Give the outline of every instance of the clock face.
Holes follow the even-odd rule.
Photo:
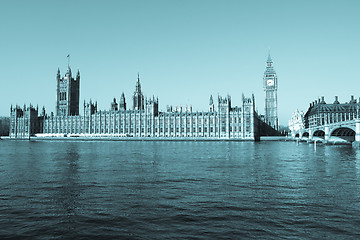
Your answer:
[[[274,84],[274,80],[270,79],[268,80],[267,81],[267,85],[269,86],[273,86]]]

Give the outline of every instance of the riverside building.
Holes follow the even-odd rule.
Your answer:
[[[17,106],[11,107],[10,124],[10,138],[27,138],[34,137],[43,138],[68,137],[129,139],[160,139],[219,140],[223,139],[240,140],[259,140],[259,119],[255,109],[255,99],[253,94],[249,99],[243,95],[241,105],[233,107],[230,95],[224,97],[218,96],[216,103],[211,95],[210,97],[208,111],[192,111],[192,107],[180,108],[167,107],[167,111],[159,111],[159,99],[154,97],[148,98],[144,97],[142,90],[139,75],[137,79],[135,91],[132,97],[133,107],[128,109],[124,93],[121,94],[119,104],[114,97],[109,110],[98,110],[97,103],[91,101],[83,103],[83,111],[81,116],[79,111],[80,79],[80,72],[78,71],[74,79],[69,65],[65,76],[61,77],[59,68],[56,75],[57,88],[56,115],[46,113],[44,108],[40,111],[32,105],[23,107]]]

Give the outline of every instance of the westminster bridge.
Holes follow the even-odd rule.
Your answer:
[[[301,129],[294,133],[295,138],[305,140],[318,140],[326,142],[360,142],[360,119],[354,119],[352,120],[343,121],[327,124]]]

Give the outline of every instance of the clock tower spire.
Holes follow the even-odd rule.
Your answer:
[[[279,124],[278,125],[277,100],[277,94],[278,82],[276,73],[273,67],[273,62],[269,52],[268,58],[266,64],[266,71],[265,69],[263,80],[265,96],[265,122],[275,129],[278,130]]]

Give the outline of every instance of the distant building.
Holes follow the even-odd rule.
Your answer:
[[[326,104],[324,97],[315,101],[311,103],[304,117],[304,127],[306,128],[320,126],[324,125],[343,121],[352,120],[358,118],[359,114],[359,109],[360,103],[358,103],[356,99],[352,95],[349,102],[344,103],[340,103],[337,96],[335,96],[335,101],[331,104]]]
[[[30,136],[45,137],[115,137],[120,138],[125,137],[169,139],[238,139],[259,140],[259,119],[255,110],[255,97],[246,98],[243,94],[241,103],[239,107],[232,107],[231,96],[223,97],[218,96],[217,108],[211,95],[209,100],[209,111],[193,112],[191,106],[173,108],[168,106],[168,111],[162,113],[159,109],[159,99],[154,97],[145,98],[142,92],[139,75],[137,79],[133,100],[133,109],[127,110],[124,92],[121,95],[119,104],[114,97],[109,110],[98,110],[96,102],[84,102],[84,109],[83,116],[79,115],[79,93],[80,74],[78,70],[76,78],[72,78],[71,70],[69,65],[67,72],[63,78],[60,77],[60,69],[57,74],[57,98],[56,117],[53,113],[47,115],[44,108],[40,114],[37,107],[11,107],[10,138],[29,138]]]
[[[295,135],[305,128],[304,117],[304,113],[303,111],[295,110],[297,111],[293,112],[291,119],[289,121],[289,128],[291,132],[293,138]]]

